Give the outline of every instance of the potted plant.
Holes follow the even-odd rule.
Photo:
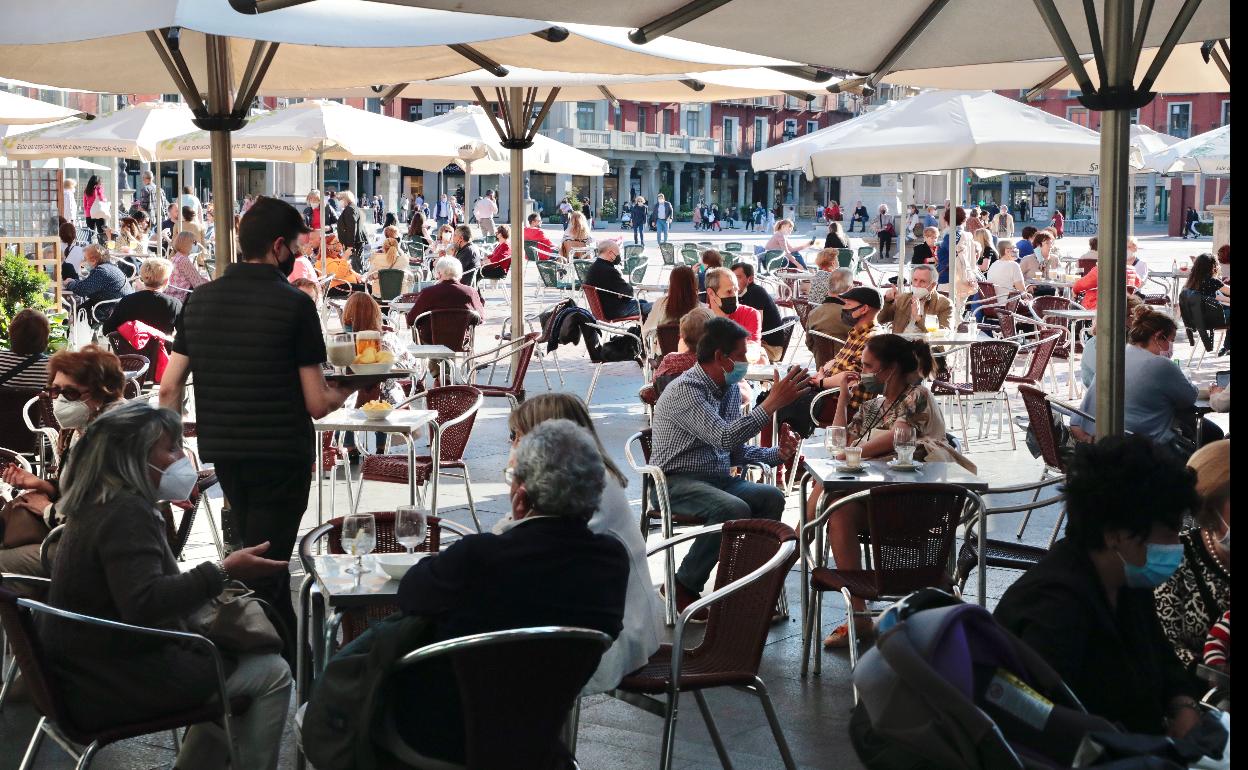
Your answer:
[[[50,281],[47,275],[41,271],[29,260],[22,255],[9,252],[4,254],[0,261],[0,335],[7,339],[9,322],[21,309],[28,308],[45,310],[51,306],[48,295]]]

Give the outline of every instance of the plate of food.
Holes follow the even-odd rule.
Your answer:
[[[387,402],[380,400],[374,400],[361,405],[360,410],[367,420],[384,421],[393,410],[393,406]]]
[[[390,350],[367,348],[361,353],[356,355],[349,368],[353,374],[372,375],[388,373],[394,367],[395,359],[394,355]]]

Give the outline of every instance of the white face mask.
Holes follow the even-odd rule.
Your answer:
[[[188,456],[183,456],[162,470],[149,462],[149,467],[160,472],[161,476],[156,492],[157,500],[174,501],[189,500],[199,476]]]
[[[60,395],[53,402],[53,415],[62,428],[74,430],[84,428],[90,420],[90,407],[84,400],[70,401],[64,395]]]
[[[913,287],[913,295],[917,300],[922,301],[926,299],[930,294],[930,289],[923,287]]]

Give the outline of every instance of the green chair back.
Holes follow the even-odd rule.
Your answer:
[[[585,283],[589,269],[592,264],[592,260],[573,260],[572,263],[575,269],[579,283]]]
[[[741,252],[743,249],[743,242],[726,242],[724,245],[724,250],[731,252]]]
[[[626,262],[629,258],[644,254],[645,247],[637,244],[624,245],[622,255]]]
[[[853,268],[855,263],[856,257],[855,251],[853,249],[845,248],[841,248],[837,250],[838,252],[838,266],[844,268]]]
[[[701,261],[701,254],[697,246],[687,245],[681,249],[681,255],[684,265],[689,266],[697,266]]]
[[[780,250],[767,250],[759,257],[759,261],[764,267],[766,273],[771,273],[778,269],[785,267],[788,263],[788,257]]]
[[[393,299],[401,294],[403,289],[403,284],[406,277],[406,271],[399,269],[382,269],[377,272],[380,299],[384,301],[388,301]]]
[[[559,277],[559,266],[554,260],[546,260],[544,261],[537,261],[536,266],[543,287],[561,290],[569,290],[574,288],[573,284],[566,281],[561,281]]]
[[[675,248],[673,244],[669,242],[665,242],[660,244],[659,244],[662,260],[664,265],[673,266],[675,265]]]
[[[633,273],[640,267],[644,267],[648,262],[648,258],[643,254],[637,253],[630,256],[625,256],[623,260],[623,272],[630,282],[634,284],[640,281],[640,277],[633,281]]]

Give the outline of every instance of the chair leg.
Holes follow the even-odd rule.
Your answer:
[[[815,603],[816,599],[813,595],[808,599],[806,610],[803,617],[802,644],[802,656],[800,673],[803,678],[808,674],[812,647],[818,655],[813,643],[815,635],[819,629],[815,624]]]
[[[86,770],[94,759],[94,757],[101,747],[98,742],[94,742],[86,747],[78,759],[75,770]]]
[[[544,359],[544,356],[539,356],[537,359],[542,372],[547,389],[551,391],[551,384],[549,378],[548,373]]]
[[[970,444],[967,432],[967,425],[969,417],[965,400],[960,394],[957,399],[961,420],[961,430],[963,437],[963,442],[966,448],[966,452],[970,450]]]
[[[1062,524],[1064,523],[1065,511],[1063,508],[1059,513],[1057,521],[1052,532],[1048,547],[1051,549],[1060,533]]]
[[[661,750],[660,770],[671,770],[674,754],[674,746],[680,694],[679,690],[670,690],[668,694],[664,728]]]
[[[693,690],[694,696],[721,764],[724,770],[732,770],[732,763],[713,717],[705,700],[702,690]]]
[[[18,770],[30,770],[37,755],[45,733],[46,725],[47,721],[46,717],[40,717],[22,760]]]
[[[1012,449],[1016,450],[1017,446],[1015,429],[1013,416],[1008,394],[1003,391],[1002,394],[1004,398],[1006,418],[1010,428],[1011,436],[1011,443]]]
[[[551,357],[554,362],[556,370],[561,386],[561,387],[566,385],[565,379],[563,374],[558,356],[557,350],[550,353]]]
[[[481,534],[482,528],[475,507],[475,503],[472,494],[470,476],[466,463],[463,469],[463,477],[468,503],[470,514],[477,532]]]
[[[1030,517],[1034,509],[1028,509],[1025,514],[1023,519],[1016,533],[1016,539],[1021,539]],[[1032,501],[1033,503],[1038,500],[1041,490],[1037,489]],[[1040,480],[1043,481],[1048,471],[1042,471]]]
[[[585,399],[586,407],[592,402],[592,396],[601,372],[603,364],[601,363],[596,364],[589,388]]]
[[[204,509],[213,540],[220,559],[224,559],[226,555],[219,526],[213,513],[207,491],[205,490],[203,499]]]
[[[822,633],[822,610],[823,592],[815,592],[813,599],[814,611],[814,622],[812,625],[812,643],[814,663],[814,672],[815,676],[821,676],[822,662],[822,654],[818,644],[817,637]]]
[[[7,699],[8,693],[15,678],[17,673],[17,663],[15,657],[11,657],[3,673],[3,683],[0,687],[0,712],[2,712]]]
[[[762,679],[755,675],[755,683],[750,689],[759,697],[786,770],[795,770],[796,764],[789,748],[766,687]]]

